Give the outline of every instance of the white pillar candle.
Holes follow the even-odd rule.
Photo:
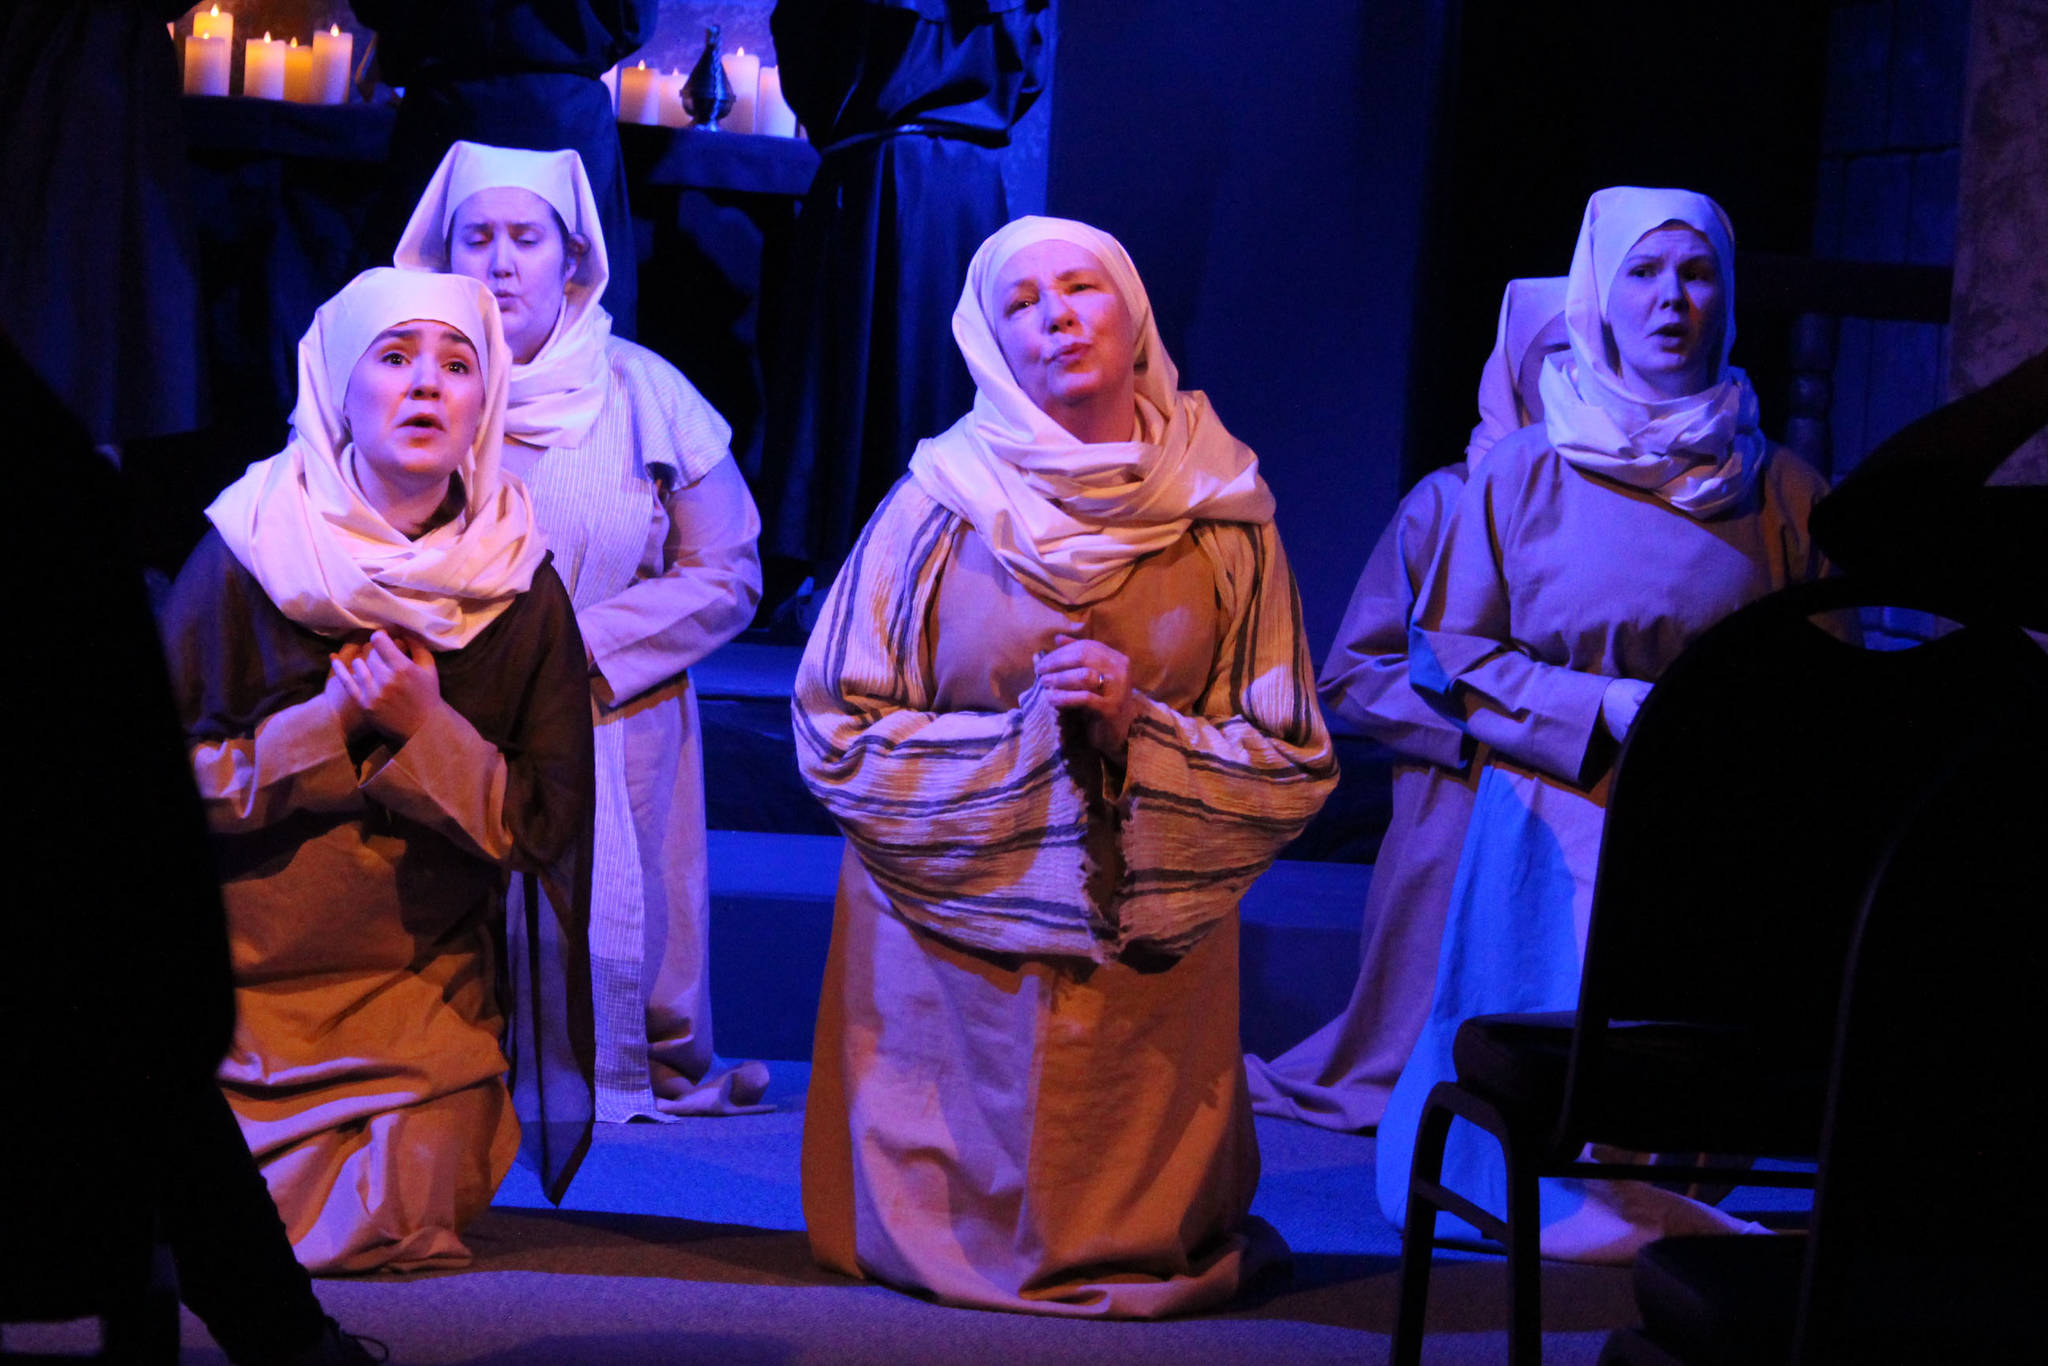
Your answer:
[[[315,103],[313,53],[311,47],[301,47],[293,37],[284,52],[284,97],[288,102]]]
[[[747,54],[742,46],[733,53],[722,57],[725,74],[733,90],[734,104],[726,118],[720,121],[720,127],[733,132],[755,132],[755,113],[761,64],[758,55]]]
[[[281,100],[285,98],[286,73],[285,68],[285,43],[274,41],[267,31],[262,39],[248,39],[245,44],[242,94],[247,97]]]
[[[783,96],[778,66],[765,66],[760,69],[755,125],[756,132],[779,137],[793,137],[796,133],[797,124],[795,112]]]
[[[618,121],[654,126],[660,122],[659,73],[650,71],[643,60],[633,68],[621,68],[617,114]]]
[[[232,14],[223,14],[218,3],[214,3],[209,13],[192,15],[193,22],[192,35],[198,37],[217,38],[231,42],[234,28],[234,18]]]
[[[353,52],[353,33],[343,33],[336,24],[325,33],[315,33],[313,43],[313,102],[324,104],[343,104],[347,102]]]
[[[186,39],[184,55],[184,94],[223,96],[228,94],[230,60],[230,46],[227,39],[199,36],[195,34]]]
[[[667,74],[657,76],[660,100],[660,122],[663,126],[681,129],[690,126],[691,120],[684,103],[683,90],[689,78],[688,74],[672,68]]]

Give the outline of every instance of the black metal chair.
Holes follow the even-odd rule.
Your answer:
[[[2048,1198],[2029,1174],[2038,1144],[2037,990],[2048,968],[2037,851],[2048,817],[2048,689],[2012,694],[2016,726],[1966,755],[1909,822],[1871,887],[1845,988],[1810,1237],[1802,1239],[1665,1239],[1639,1253],[1635,1284],[1644,1326],[1610,1336],[1602,1366],[1824,1366],[1840,1362],[2019,1361],[2038,1356],[2044,1341],[2034,1301],[2048,1277],[2048,1253],[2038,1235]],[[2006,1178],[1994,1195],[1985,1179]]]
[[[1892,601],[1841,579],[1791,588],[1744,608],[1694,642],[1650,693],[1616,762],[1576,1012],[1478,1017],[1461,1026],[1453,1047],[1458,1079],[1436,1085],[1424,1106],[1411,1174],[1393,1363],[1419,1363],[1437,1211],[1461,1216],[1508,1250],[1511,1362],[1531,1366],[1541,1358],[1537,1178],[1548,1176],[1809,1186],[1811,1172],[1751,1170],[1705,1162],[1650,1166],[1582,1160],[1588,1143],[1656,1153],[1723,1153],[1816,1158],[1844,963],[1862,897],[1899,818],[1973,737],[1997,732],[2010,701],[1981,686],[2039,665],[2039,651],[2013,629],[1968,627],[1917,649],[1885,653],[1843,642],[1813,618]],[[1441,1185],[1443,1150],[1454,1118],[1468,1120],[1500,1141],[1509,1176],[1505,1219]],[[1674,830],[1718,837],[1726,856],[1697,859],[1680,876],[1667,859]]]

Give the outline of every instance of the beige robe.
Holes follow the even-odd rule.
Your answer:
[[[804,1139],[804,1206],[814,1253],[826,1267],[922,1290],[957,1305],[1083,1316],[1151,1317],[1228,1301],[1278,1240],[1248,1214],[1259,1171],[1238,1039],[1238,919],[1233,905],[1177,956],[1132,960],[969,948],[908,918],[873,874],[878,867],[916,887],[923,851],[881,844],[855,800],[819,781],[815,755],[806,771],[855,836],[844,864],[819,1019]],[[928,713],[1012,735],[1031,727],[1003,722],[1034,710],[1033,659],[1061,630],[1089,634],[1128,655],[1134,687],[1193,727],[1220,674],[1251,659],[1229,649],[1256,610],[1233,620],[1214,556],[1192,535],[1144,561],[1114,598],[1070,613],[1044,604],[1009,575],[965,525],[940,513],[923,550],[936,564],[913,687],[928,690]],[[1260,765],[1271,765],[1275,821],[1307,820],[1335,775],[1312,700],[1297,742],[1181,754],[1181,802],[1254,805]],[[1130,836],[1132,789],[1161,764],[1134,730],[1129,774],[1104,774],[1077,839],[1084,862],[1068,894],[1121,868],[1125,887],[1166,876]],[[829,604],[799,685],[798,710],[819,706],[815,683],[834,655]],[[933,739],[932,768],[986,763],[978,745]],[[854,617],[909,621],[842,580]],[[907,484],[876,522],[933,506]],[[923,827],[934,844],[953,832],[951,819],[935,811]],[[967,878],[961,893],[995,899],[998,885]],[[1268,590],[1292,607],[1283,560]],[[1309,688],[1305,655],[1290,673],[1305,699]],[[1210,722],[1238,736],[1252,729],[1238,717]],[[1267,860],[1287,836],[1272,829]]]

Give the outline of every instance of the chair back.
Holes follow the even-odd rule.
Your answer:
[[[1971,625],[1909,650],[1872,650],[1839,638],[1815,619],[1871,605],[1934,606],[1875,594],[1838,578],[1789,588],[1743,608],[1701,636],[1674,663],[1646,700],[1616,763],[1594,895],[1565,1117],[1559,1139],[1596,1118],[1607,1022],[1664,1021],[1725,1030],[1764,1057],[1810,1063],[1816,1082],[1802,1095],[1811,1112],[1787,1129],[1818,1139],[1825,1060],[1832,1044],[1846,953],[1870,878],[1906,813],[1959,753],[2005,724],[2019,686],[2043,687],[2041,652],[2009,626]],[[1711,1082],[1725,1091],[1732,1083],[1725,1068]],[[1743,1098],[1702,1096],[1703,1105]]]
[[[2048,1277],[2048,1247],[2040,1238],[2048,1200],[2033,1164],[2040,1147],[2039,989],[2048,971],[2047,890],[2040,847],[2048,832],[2048,716],[2037,699],[2002,736],[1988,737],[1941,780],[1904,829],[1870,888],[1852,952],[1829,1094],[1795,1362],[2016,1361],[2036,1357],[2042,1340],[2036,1300]]]

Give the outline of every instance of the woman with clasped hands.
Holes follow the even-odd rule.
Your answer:
[[[806,782],[848,834],[804,1126],[804,1205],[813,1252],[824,1265],[970,1306],[1096,1317],[1151,1317],[1226,1301],[1278,1240],[1248,1215],[1258,1167],[1237,1031],[1238,898],[1320,805],[1336,778],[1269,496],[1251,451],[1225,431],[1202,394],[1180,391],[1134,266],[1113,237],[1076,221],[1026,217],[995,233],[973,259],[952,324],[978,390],[970,413],[924,443],[847,560],[808,644],[793,707]]]
[[[220,858],[236,985],[237,1028],[218,1077],[303,1265],[320,1272],[447,1267],[469,1260],[461,1228],[485,1208],[525,1139],[556,1199],[572,1173],[590,1125],[589,981],[582,953],[591,815],[591,744],[584,656],[569,598],[548,562],[524,487],[498,469],[510,355],[489,290],[469,279],[386,269],[365,272],[320,308],[299,349],[299,392],[289,444],[226,489],[207,512],[214,527],[181,570],[165,613],[165,642],[195,774]],[[507,879],[546,884],[559,925],[503,924]],[[501,975],[517,995],[517,1045],[504,1038],[513,997],[500,998]],[[508,1055],[519,1059],[518,1108],[507,1082]]]

